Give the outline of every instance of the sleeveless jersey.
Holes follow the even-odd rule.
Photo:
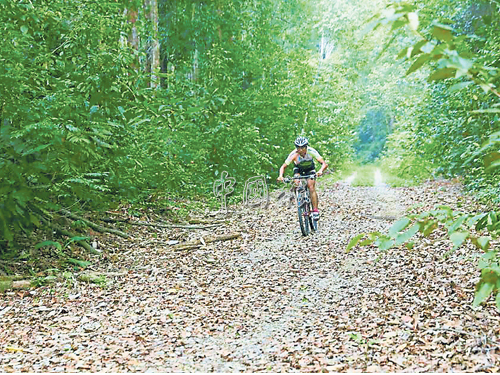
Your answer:
[[[293,160],[296,167],[302,170],[310,170],[314,169],[314,159],[318,160],[321,157],[318,151],[311,147],[308,147],[306,153],[304,157],[302,157],[298,154],[297,150],[292,151],[289,155],[285,161],[285,164],[288,166]]]

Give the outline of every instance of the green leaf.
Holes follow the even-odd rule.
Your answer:
[[[452,30],[454,30],[450,27],[445,25],[439,24],[435,24],[432,31],[432,35],[438,39],[442,41],[449,42],[453,39]]]
[[[473,302],[473,306],[476,307],[488,298],[492,292],[495,286],[495,284],[480,281],[476,290],[475,297]],[[497,303],[498,301],[498,295],[497,297]]]
[[[469,235],[469,232],[454,232],[450,235],[450,239],[454,245],[453,250],[457,249],[458,247],[462,245]]]
[[[419,56],[406,73],[406,75],[408,75],[417,70],[426,62],[430,60],[431,56],[428,54],[424,54],[420,56]]]
[[[485,251],[486,251],[489,249],[490,243],[490,237],[482,236],[483,237],[475,238],[474,238],[472,242],[479,248]]]
[[[496,305],[498,310],[500,310],[500,291],[498,291],[496,297]]]
[[[365,234],[361,233],[363,234],[360,234],[351,239],[351,240],[348,245],[346,249],[346,253],[350,251],[361,239],[362,238],[363,238]]]
[[[33,149],[29,149],[29,150],[23,152],[22,155],[22,156],[26,156],[40,151],[52,145],[53,144],[44,144],[46,145],[41,145]]]
[[[478,221],[486,216],[486,213],[480,213],[482,214],[475,215],[471,217],[467,220],[467,224],[470,228],[471,227],[477,223]]]
[[[404,217],[393,224],[389,230],[389,236],[395,239],[399,232],[400,232],[406,228],[411,222],[411,220],[406,217]]]
[[[34,215],[30,213],[29,215],[30,219],[30,222],[36,226],[36,227],[40,227],[41,224],[40,223],[39,218]]]
[[[65,247],[67,247],[70,243],[75,242],[83,241],[88,240],[91,238],[87,236],[88,237],[78,236],[74,236],[76,237],[72,237],[66,242]]]
[[[448,227],[448,233],[450,234],[456,231],[463,223],[467,218],[469,216],[465,215],[461,215],[459,218]]]
[[[435,220],[428,220],[430,221],[426,222],[421,230],[422,234],[427,238],[438,226],[438,222]]]
[[[425,211],[421,213],[415,218],[420,219],[424,219],[430,216],[432,214],[428,211]],[[428,222],[424,222],[422,223],[426,223]]]
[[[486,169],[485,171],[488,173],[492,173],[495,170],[500,167],[500,160],[498,160],[491,163],[490,164]]]
[[[409,52],[407,51],[412,50],[413,52],[412,47],[406,47],[408,48],[404,48],[397,56],[397,59],[399,59],[403,58],[407,56]]]
[[[23,25],[22,27],[21,25],[21,32],[24,34],[28,33],[29,30],[27,26]]]
[[[80,260],[72,258],[68,258],[67,260],[68,262],[76,265],[82,268],[85,268],[92,264],[91,262],[87,261]]]
[[[489,251],[482,255],[482,257],[483,259],[490,260],[494,259],[496,256],[496,252],[494,251]]]
[[[59,242],[49,241],[46,241],[39,243],[35,245],[35,249],[38,249],[42,247],[52,246],[57,248],[58,250],[62,250],[62,247],[60,243]]]
[[[395,245],[400,245],[406,242],[416,234],[419,230],[419,225],[420,224],[416,223],[405,232],[397,236],[396,240],[395,241]]]
[[[416,43],[413,47],[410,57],[413,57],[423,52],[431,52],[429,51],[425,51],[421,48],[428,44],[428,41],[424,39]]]
[[[439,80],[448,78],[455,77],[456,73],[456,69],[454,68],[444,68],[436,71],[429,76],[428,81]]]
[[[487,222],[488,226],[494,225],[497,221],[498,219],[495,211],[490,211],[487,217]]]
[[[494,151],[488,153],[483,157],[484,161],[484,164],[486,168],[493,167],[499,163],[497,163],[500,159],[500,152]]]
[[[399,19],[397,20],[396,20],[392,23],[391,30],[395,30],[401,27],[402,27],[408,23],[407,20]]]
[[[395,243],[394,239],[382,238],[377,241],[377,243],[378,247],[382,250],[384,251],[389,249],[393,247]]]
[[[371,244],[376,240],[374,239],[366,239],[364,240],[360,242],[359,241],[359,246],[366,246]]]

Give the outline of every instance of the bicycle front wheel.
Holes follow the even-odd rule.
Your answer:
[[[311,214],[312,210],[311,211],[311,207],[309,207],[309,214],[307,217],[312,232],[314,232],[318,231],[318,220],[314,220]]]
[[[297,197],[298,207],[298,215],[300,228],[303,236],[307,236],[308,235],[310,230],[309,227],[309,214],[307,208],[307,204],[302,203],[301,194],[299,193]]]

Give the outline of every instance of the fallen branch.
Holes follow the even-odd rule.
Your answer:
[[[69,211],[65,210],[60,210],[61,213],[66,216],[74,220],[79,220],[83,221],[86,225],[97,231],[101,233],[109,233],[117,235],[123,238],[129,238],[129,235],[121,231],[115,229],[103,227],[103,226],[96,224],[84,218],[78,216]]]
[[[368,219],[369,218],[380,220],[386,220],[390,221],[392,220],[396,220],[399,218],[395,216],[385,216],[371,215],[367,215]]]
[[[0,276],[0,281],[15,281],[24,280],[25,278],[25,276],[21,275],[13,275],[9,276]]]
[[[188,250],[192,249],[197,248],[208,243],[219,241],[231,240],[232,239],[238,238],[242,235],[237,232],[216,236],[210,236],[205,238],[201,238],[198,240],[191,241],[181,244],[173,246],[176,251],[184,250]]]
[[[109,218],[105,218],[99,219],[102,221],[108,223],[129,223],[130,221],[130,219],[129,218],[119,219],[114,219],[107,217]]]
[[[221,224],[225,222],[222,220],[215,221],[211,220],[200,219],[192,218],[194,219],[189,219],[188,222],[190,224],[203,224],[212,225]]]
[[[0,292],[13,289],[27,289],[31,288],[31,281],[29,280],[23,280],[3,279],[5,280],[0,280]]]
[[[148,226],[164,228],[171,228],[192,229],[205,229],[215,227],[219,225],[217,224],[207,225],[203,226],[189,225],[179,225],[171,224],[153,223],[138,221],[136,222],[130,221],[129,224],[136,225],[144,226]]]
[[[77,236],[77,235],[66,230],[53,223],[48,224],[57,232],[61,234],[70,238],[78,237]],[[101,255],[102,254],[85,241],[81,240],[77,241],[76,242],[86,250],[93,254],[97,255]]]
[[[105,273],[99,272],[88,272],[78,275],[78,280],[80,281],[99,284],[100,283],[102,283],[106,281],[106,277],[116,277],[125,276],[129,273],[125,272],[103,272]]]

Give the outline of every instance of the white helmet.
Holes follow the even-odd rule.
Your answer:
[[[295,146],[300,147],[308,146],[308,139],[304,137],[300,136],[294,141]]]

